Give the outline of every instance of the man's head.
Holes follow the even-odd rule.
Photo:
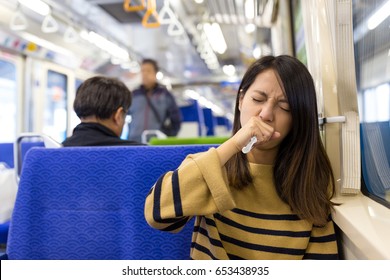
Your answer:
[[[149,89],[154,87],[157,82],[157,80],[156,75],[159,69],[156,61],[152,59],[144,59],[142,62],[141,67],[142,83],[145,88]]]
[[[119,136],[121,135],[127,112],[131,104],[132,98],[131,93],[124,83],[114,78],[99,76],[95,76],[84,81],[77,90],[73,106],[76,113],[82,122],[97,122],[102,124],[109,128]]]

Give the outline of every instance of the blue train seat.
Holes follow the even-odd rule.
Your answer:
[[[205,124],[204,115],[202,109],[199,104],[196,100],[192,100],[188,105],[180,107],[180,111],[182,116],[182,126],[178,136],[182,135],[181,134],[185,135],[189,135],[192,137],[201,136],[206,134],[204,130],[205,130]],[[196,131],[195,135],[190,134],[192,130],[194,130],[193,124],[197,124],[195,126],[197,131]]]
[[[0,224],[0,244],[5,244],[7,243],[7,239],[8,235],[10,221],[6,221],[6,222]]]
[[[215,128],[217,125],[217,120],[213,112],[210,108],[203,108],[202,111],[203,111],[204,119],[207,131],[206,130],[206,135],[209,136],[213,136],[216,134],[215,129]]]
[[[2,162],[6,163],[8,167],[12,168],[14,167],[13,148],[13,143],[0,143],[0,162]]]
[[[226,130],[227,131],[231,131],[232,127],[232,123],[231,122],[227,117],[222,116],[218,116],[216,117],[217,121],[217,126],[223,126]]]
[[[11,203],[13,203],[14,194],[9,188],[11,183],[13,183],[8,180],[14,180],[13,175],[11,179],[8,172],[6,178],[0,178],[0,182],[7,185],[0,185],[0,200],[2,204],[0,213],[0,244],[6,244],[8,235],[10,221],[8,219],[4,221],[2,216],[8,216],[11,210],[12,212]],[[14,169],[14,143],[0,143],[0,164],[5,164],[6,168]],[[43,146],[43,142],[39,143],[36,142],[32,143],[23,143],[21,149],[23,159],[26,153],[31,147],[36,146]],[[5,173],[2,173],[0,169],[0,176],[5,175]],[[16,180],[15,182],[15,189],[16,187]],[[5,190],[6,194],[3,194]],[[14,191],[16,194],[16,189]]]
[[[2,162],[6,163],[8,167],[13,168],[14,168],[14,143],[0,143],[0,162]],[[44,142],[42,141],[35,141],[33,142],[25,142],[21,143],[21,155],[22,159],[23,159],[28,150],[33,147],[44,147]]]
[[[207,150],[211,145],[185,145],[181,146],[141,146],[119,147],[74,147],[55,149],[32,148],[25,157],[14,210],[12,217],[8,239],[7,252],[9,259],[189,259],[193,221],[187,224],[181,232],[175,234],[156,230],[150,227],[144,219],[144,201],[152,185],[163,172],[176,169],[186,155]]]
[[[60,147],[61,145],[48,136],[43,134],[31,133],[22,133],[16,139],[15,143],[0,143],[0,164],[5,164],[7,170],[0,170],[3,171],[0,175],[0,240],[0,244],[6,244],[8,236],[10,222],[9,217],[12,211],[17,189],[17,184],[25,155],[32,147]]]

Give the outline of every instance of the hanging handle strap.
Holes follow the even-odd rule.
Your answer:
[[[140,4],[138,5],[131,5],[131,0],[125,0],[123,6],[124,10],[127,12],[131,12],[144,10],[146,8],[145,4],[145,0],[140,0]]]
[[[155,28],[160,26],[159,16],[157,12],[156,11],[156,0],[148,0],[147,6],[147,10],[142,20],[142,25],[147,28]],[[152,17],[153,20],[154,18],[154,21],[149,22],[149,19]]]

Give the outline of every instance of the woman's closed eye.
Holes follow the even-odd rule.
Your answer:
[[[252,97],[252,99],[255,103],[256,102],[262,103],[266,101],[266,99],[264,98],[256,98]]]
[[[290,112],[290,108],[288,102],[284,101],[280,101],[279,103],[278,101],[278,106],[283,110],[289,112]]]
[[[286,101],[279,101],[277,104],[278,107],[287,112],[290,112],[290,108],[288,102]],[[267,99],[265,98],[252,97],[253,102],[259,103],[263,103],[267,101]]]

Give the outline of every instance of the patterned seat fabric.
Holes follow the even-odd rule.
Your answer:
[[[193,145],[191,146],[146,146],[114,147],[81,147],[54,149],[35,148],[30,150],[25,159],[14,210],[11,222],[7,249],[8,259],[172,259],[189,259],[193,221],[189,222],[181,232],[175,234],[159,231],[149,227],[144,218],[144,205],[145,199],[154,182],[166,171],[176,169],[187,154],[208,150],[209,145]]]
[[[13,168],[14,168],[14,143],[0,143],[0,162],[4,162],[8,167]],[[26,142],[21,144],[21,159],[23,160],[26,154],[29,150],[30,149],[34,147],[44,147],[44,143],[42,142]]]
[[[0,164],[5,164],[6,167],[13,169],[14,167],[14,143],[0,143]],[[6,222],[0,221],[0,244],[6,245],[7,243],[9,228],[10,222],[8,219]],[[45,143],[41,142],[25,142],[27,143],[22,143],[21,148],[21,160],[23,161],[24,158],[29,149],[33,147],[43,147]],[[4,198],[4,185],[0,184],[0,198],[1,204],[3,201],[1,198]],[[0,178],[0,182],[4,183],[4,176],[2,179],[1,176],[5,175],[0,173]],[[12,201],[7,201],[6,206],[9,203],[13,203],[13,199]],[[11,198],[7,195],[5,199]],[[8,212],[7,206],[6,207]],[[6,181],[8,183],[10,182]],[[11,210],[13,209],[8,209]],[[0,258],[1,260],[1,255]]]
[[[0,162],[6,163],[8,167],[12,168],[14,167],[13,148],[13,143],[0,143]]]

